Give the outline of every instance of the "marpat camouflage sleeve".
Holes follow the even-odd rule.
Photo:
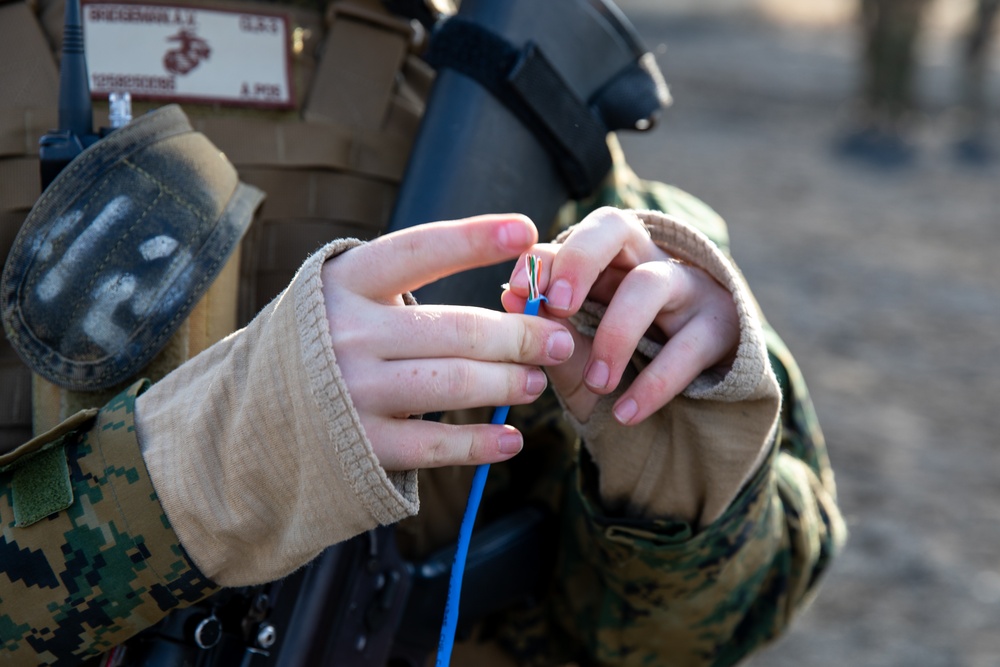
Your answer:
[[[138,383],[109,402],[98,414],[83,414],[63,429],[54,429],[0,459],[0,517],[4,531],[0,540],[0,664],[37,665],[77,661],[104,651],[158,621],[174,608],[187,606],[217,589],[186,557],[158,501],[139,450],[133,418],[135,398],[149,383]],[[59,499],[53,490],[65,486],[72,494]],[[53,514],[47,510],[60,506],[64,508]]]
[[[597,491],[597,470],[582,446],[565,491],[555,591],[546,624],[549,640],[559,636],[566,650],[560,657],[569,660],[587,656],[591,665],[734,665],[764,643],[776,638],[813,596],[819,577],[846,540],[846,529],[837,506],[834,480],[824,441],[802,375],[781,339],[764,323],[770,359],[783,394],[781,425],[767,460],[720,519],[698,532],[689,523],[667,520],[624,519],[604,512]],[[687,219],[727,251],[727,231],[720,217],[695,197],[669,186],[641,181],[620,160],[606,190],[597,199],[563,211],[566,220],[579,220],[587,211],[602,205],[658,210]],[[532,639],[522,636],[520,648],[527,648]]]

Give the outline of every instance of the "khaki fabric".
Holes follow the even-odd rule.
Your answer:
[[[138,399],[136,419],[140,446],[163,507],[188,554],[204,574],[220,585],[230,586],[260,583],[280,578],[312,559],[324,548],[382,524],[390,524],[417,512],[416,472],[387,474],[381,467],[364,433],[336,364],[319,276],[324,260],[352,245],[349,241],[334,242],[307,260],[289,287],[237,335],[228,337],[158,382]]]
[[[638,425],[620,426],[611,410],[621,391],[617,391],[602,399],[588,423],[581,423],[569,416],[599,468],[600,497],[610,511],[620,510],[625,516],[649,518],[670,517],[704,527],[718,519],[761,465],[773,442],[780,412],[781,400],[778,384],[770,364],[758,308],[736,267],[709,238],[681,219],[650,210],[636,213],[656,243],[674,257],[704,269],[733,295],[739,316],[740,340],[735,360],[726,372],[706,371],[664,408]],[[590,303],[573,321],[582,332],[592,335],[604,310]],[[656,356],[661,346],[645,339],[639,348],[649,357]],[[629,456],[621,456],[622,442],[629,442]]]
[[[340,379],[331,345],[319,278],[321,263],[348,245],[341,241],[310,257],[288,289],[237,336],[229,338],[160,381],[139,399],[139,440],[165,510],[191,557],[210,578],[226,586],[276,579],[299,566],[325,546],[382,523],[392,523],[416,512],[416,471],[402,477],[384,474],[352,409],[348,389]],[[740,316],[741,337],[736,359],[724,377],[702,376],[668,406],[638,426],[621,427],[610,413],[613,397],[605,399],[587,424],[572,421],[599,468],[601,499],[610,510],[621,508],[626,515],[647,518],[668,516],[704,527],[720,517],[769,453],[780,409],[780,395],[753,300],[733,265],[704,235],[682,221],[659,213],[639,212],[654,240],[677,257],[703,267],[733,294]],[[470,469],[438,471],[428,491],[436,510],[425,530],[453,535]],[[329,512],[328,532],[313,535],[304,526]],[[577,319],[582,331],[591,334],[600,314]],[[236,564],[223,561],[226,552],[248,554]],[[182,426],[175,423],[177,413],[191,416]],[[630,456],[620,455],[623,442],[629,442]]]

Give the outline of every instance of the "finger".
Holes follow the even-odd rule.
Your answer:
[[[509,459],[523,448],[523,439],[520,433],[511,426],[483,424],[458,426],[429,421],[410,419],[387,419],[370,429],[368,434],[380,463],[386,471],[398,471],[459,465],[476,465],[501,462]]]
[[[667,342],[660,353],[640,374],[614,406],[613,411],[617,420],[624,424],[638,423],[664,406],[679,394],[706,369],[713,367],[728,356],[732,345],[708,316],[694,319]]]
[[[553,259],[550,271],[546,275],[547,282],[539,286],[548,299],[547,308],[555,313],[563,315],[575,313],[580,307],[599,275],[608,267],[613,265],[629,269],[643,262],[666,257],[650,240],[648,232],[634,214],[611,208],[601,208],[589,215],[577,225],[566,239]]]
[[[527,267],[527,255],[533,255],[539,259],[539,286],[548,284],[548,276],[552,261],[560,246],[556,244],[537,244],[532,247],[517,260],[508,285],[509,289],[519,296],[526,298],[529,293],[529,279]]]
[[[537,230],[529,219],[520,215],[487,215],[453,221],[420,225],[386,235],[346,252],[331,263],[346,287],[371,298],[386,297],[413,290],[446,276],[476,267],[490,265],[517,256],[537,241]]]
[[[628,273],[626,270],[610,267],[598,276],[586,298],[592,301],[606,305],[612,300],[621,282]],[[511,284],[506,285],[508,289],[501,294],[501,302],[505,310],[510,313],[518,313],[523,312],[527,300],[526,296],[528,292],[526,286],[522,289],[520,285]],[[563,319],[553,313],[552,318]],[[547,300],[542,302],[547,304]]]
[[[500,297],[506,311],[511,313],[523,312],[529,292],[528,284],[529,280],[523,255],[515,267],[510,282],[504,286],[506,290]],[[602,271],[594,281],[586,298],[604,304],[609,303],[622,279],[627,275],[628,269],[609,266]],[[543,251],[542,246],[536,245],[527,253],[540,258],[539,285],[546,285],[550,283],[550,268],[556,252],[547,252],[548,247],[556,248],[560,246],[547,246]],[[546,297],[545,304],[549,303]]]
[[[574,339],[575,350],[570,359],[563,363],[555,366],[546,367],[545,371],[549,378],[552,388],[557,392],[566,408],[581,421],[586,421],[589,417],[601,396],[591,391],[584,381],[584,372],[591,355],[592,339],[579,332],[571,325],[570,330]]]
[[[616,294],[621,283],[628,274],[628,270],[609,267],[598,277],[587,296],[589,300],[595,301],[606,305],[610,303]]]
[[[642,263],[627,274],[618,286],[596,331],[590,360],[585,371],[585,382],[592,391],[603,394],[613,391],[618,385],[624,371],[639,343],[661,312],[673,310],[690,290],[687,274],[679,263],[668,261]]]
[[[455,358],[445,359],[422,359],[385,362],[379,366],[378,377],[354,377],[352,391],[357,408],[364,413],[385,414],[402,417],[412,415],[486,406],[521,405],[535,400],[547,386],[547,378],[541,370],[532,366],[492,363]]]
[[[444,306],[416,306],[408,308],[385,308],[385,323],[380,329],[385,335],[384,340],[373,341],[376,355],[388,360],[414,358],[459,357],[489,361],[504,361],[535,365],[548,365],[565,361],[572,354],[573,340],[565,326],[541,318],[501,313],[487,309]]]

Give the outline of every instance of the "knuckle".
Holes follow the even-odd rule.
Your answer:
[[[504,251],[503,244],[498,241],[497,234],[488,232],[488,230],[495,230],[499,221],[491,216],[473,216],[477,219],[475,224],[461,226],[469,258],[478,258],[496,256],[498,251]],[[468,217],[465,222],[472,221]],[[509,215],[504,217],[509,219]]]
[[[628,212],[625,214],[626,224],[641,236],[645,238],[650,238],[650,233],[649,229],[643,221],[633,212]]]
[[[449,452],[449,448],[446,441],[443,437],[437,436],[433,440],[429,445],[429,456],[432,467],[439,467],[450,463]]]
[[[472,434],[461,428],[448,428],[443,430],[437,430],[422,443],[420,453],[419,464],[412,467],[440,467],[466,463],[474,463],[476,459],[476,440]]]
[[[569,404],[586,398],[592,395],[592,393],[584,381],[582,376],[578,376],[580,377],[572,384],[560,388],[559,392]]]
[[[630,271],[623,280],[623,286],[627,285],[628,290],[645,293],[654,293],[662,292],[664,288],[672,278],[674,268],[670,262],[644,262],[639,264]]]
[[[465,437],[460,450],[464,452],[464,462],[468,464],[473,464],[478,461],[477,454],[478,449],[477,444],[477,440],[471,433]]]
[[[649,396],[658,398],[665,396],[670,389],[670,381],[661,371],[650,366],[646,370],[641,377],[641,381],[644,387],[642,392],[637,392],[636,396]]]
[[[436,467],[441,464],[443,444],[440,439],[435,437],[423,440],[417,447],[416,461],[411,464],[417,467]]]
[[[539,345],[538,338],[535,334],[534,329],[525,322],[523,318],[518,318],[516,334],[517,338],[518,354],[517,360],[526,360],[533,357]]]
[[[612,206],[601,206],[593,211],[590,217],[597,224],[603,225],[608,224],[617,224],[628,218],[623,211]]]
[[[616,351],[634,348],[635,342],[628,329],[624,325],[608,320],[611,318],[606,318],[601,322],[599,331],[600,337],[600,345],[603,350]]]
[[[676,350],[679,356],[683,358],[698,358],[702,347],[700,338],[692,338],[686,337],[676,341]]]
[[[642,231],[643,234],[647,234],[645,226],[634,212],[624,210],[610,206],[602,206],[593,212],[593,220],[596,225],[613,227],[622,226],[628,227],[636,231]]]
[[[465,313],[456,314],[453,320],[454,324],[456,341],[466,341],[473,347],[477,344],[480,328],[479,316],[474,313],[463,312]]]
[[[404,469],[414,469],[422,466],[426,460],[427,447],[422,438],[415,438],[402,440],[397,447],[394,454],[398,466]]]
[[[572,243],[566,242],[559,252],[559,268],[563,278],[568,279],[581,268],[588,267],[593,263],[593,259],[588,248],[582,243]]]
[[[457,397],[465,397],[473,388],[473,372],[470,364],[463,360],[461,360],[456,363],[450,365],[449,370],[445,375],[445,380],[438,389],[446,394],[442,397],[450,401]]]
[[[457,313],[454,318],[454,331],[456,338],[457,346],[463,349],[476,350],[485,342],[490,340],[495,330],[489,314],[475,310]]]

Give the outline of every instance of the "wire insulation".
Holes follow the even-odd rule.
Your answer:
[[[436,662],[436,667],[449,667],[457,627],[462,583],[474,524],[489,472],[490,464],[480,464],[475,471],[465,512],[459,531],[458,542],[450,576],[444,619],[442,626]],[[529,254],[526,261],[529,279],[529,297],[523,312],[528,315],[537,315],[541,302],[546,298],[539,295],[538,282],[541,266],[541,258]],[[495,409],[491,420],[492,424],[504,424],[511,406],[500,406]]]

